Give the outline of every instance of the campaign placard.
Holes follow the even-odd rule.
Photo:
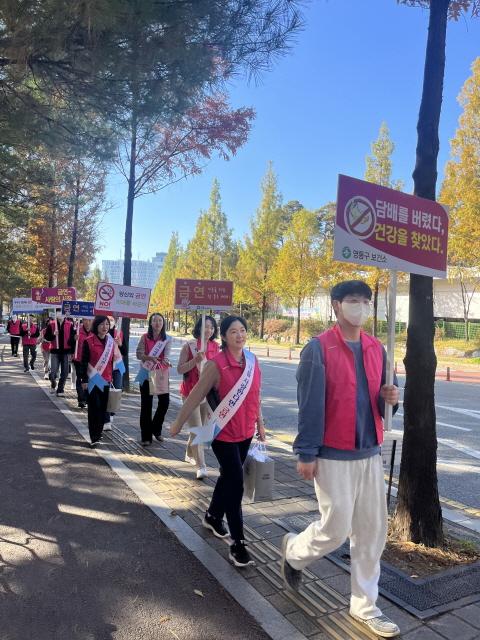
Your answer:
[[[61,307],[64,300],[76,300],[76,289],[73,287],[36,287],[31,289],[31,297],[34,302],[42,303],[42,308],[57,308]]]
[[[338,185],[337,208],[335,224],[334,249],[334,259],[342,261],[436,277],[445,277],[447,269],[448,229],[449,220],[447,208],[439,203],[344,175],[340,175]]]
[[[207,310],[224,311],[228,310],[232,307],[233,299],[233,282],[220,280],[206,280],[176,279],[175,284],[175,309],[198,310]]]
[[[31,313],[35,313],[39,314],[43,312],[44,306],[41,304],[35,302],[30,298],[12,298],[12,314]]]
[[[142,319],[147,319],[150,300],[151,290],[146,288],[136,287],[119,284],[105,282],[101,282],[97,285],[96,298],[94,308],[95,315],[112,315],[118,317],[126,317]]]
[[[64,301],[62,304],[62,314],[67,315],[71,317],[86,318],[92,318],[95,316],[94,309],[94,302],[74,300],[72,301]]]

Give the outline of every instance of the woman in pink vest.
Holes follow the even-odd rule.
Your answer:
[[[13,357],[18,357],[18,349],[20,338],[20,331],[21,323],[17,316],[18,315],[13,314],[7,324],[7,332],[10,336],[11,353]]]
[[[84,341],[92,335],[92,318],[83,318],[81,324],[75,337],[76,344],[72,358],[72,362],[74,366],[76,374],[76,380],[75,382],[77,394],[78,407],[84,409],[87,405],[87,394],[82,386],[81,375],[81,371],[82,367],[81,363]]]
[[[158,313],[150,315],[147,333],[142,335],[137,346],[136,356],[141,362],[140,370],[135,381],[140,382],[141,404],[140,422],[141,436],[141,445],[146,446],[152,445],[154,435],[158,441],[163,442],[162,432],[163,422],[169,406],[169,378],[171,343],[171,338],[166,334],[164,317]],[[157,395],[158,404],[152,420],[153,400],[153,395]]]
[[[29,368],[33,370],[36,357],[36,348],[37,340],[40,334],[39,329],[34,316],[30,314],[30,324],[26,321],[21,325],[20,332],[22,339],[24,370],[24,371],[29,373]]]
[[[103,430],[104,418],[107,408],[110,386],[113,376],[113,364],[115,351],[113,338],[109,335],[110,324],[107,316],[96,316],[92,325],[92,335],[88,336],[83,342],[81,362],[81,380],[83,389],[88,392],[88,425],[92,448],[98,444],[101,438]]]
[[[108,316],[110,323],[110,334],[115,341],[116,346],[122,357],[127,356],[127,351],[123,336],[123,331],[117,327],[118,319],[113,316]],[[114,369],[113,374],[113,385],[115,389],[123,389],[123,373],[118,369]],[[111,431],[113,426],[113,418],[116,414],[107,412],[105,416],[104,431]]]
[[[177,369],[178,373],[183,375],[183,380],[180,387],[180,393],[184,402],[198,381],[200,372],[205,362],[214,358],[219,352],[219,345],[216,341],[218,334],[218,327],[215,319],[210,316],[205,316],[204,341],[205,345],[203,353],[201,349],[201,336],[202,318],[198,320],[192,332],[194,339],[187,342],[183,347],[180,354]],[[206,478],[208,474],[205,462],[204,445],[193,445],[194,434],[191,432],[187,445],[185,461],[197,467],[196,478],[201,479]],[[206,400],[192,411],[187,425],[193,427],[202,425],[205,420],[207,409]]]
[[[244,351],[247,334],[247,324],[243,318],[235,316],[227,316],[220,325],[220,333],[222,341],[222,351],[212,360],[206,363],[199,381],[190,393],[170,430],[172,437],[178,434],[192,412],[208,394],[209,404],[218,404],[229,395],[232,399],[231,403],[236,408],[230,412],[232,416],[228,422],[221,424],[221,430],[215,435],[211,446],[220,466],[220,475],[217,481],[211,501],[203,520],[203,525],[217,537],[224,538],[231,536],[233,543],[230,547],[229,558],[236,567],[245,567],[253,562],[245,546],[241,503],[243,494],[243,466],[256,428],[260,441],[265,439],[264,421],[261,413],[260,396],[261,374],[256,357]],[[247,383],[247,359],[250,368],[253,358],[253,369]],[[229,531],[224,527],[223,516],[226,515]],[[212,402],[212,390],[218,401]],[[249,389],[242,396],[242,387]],[[221,423],[220,415],[217,423]]]

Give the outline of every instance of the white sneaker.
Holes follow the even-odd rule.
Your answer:
[[[189,456],[187,455],[189,454],[185,454],[185,462],[186,462],[192,465],[196,465],[196,463],[195,459]]]
[[[203,466],[198,469],[196,473],[196,478],[200,480],[200,479],[204,479],[208,477],[208,472],[206,466]]]
[[[44,380],[49,380],[50,378],[48,373],[46,374],[44,374]]]
[[[377,635],[383,638],[391,638],[400,635],[400,630],[398,626],[386,616],[384,615],[368,619],[364,619],[350,613],[351,617],[362,623]]]
[[[105,423],[103,427],[103,431],[112,431],[112,429],[113,423],[111,422],[107,423]]]
[[[76,384],[73,382],[71,382],[70,387],[71,390],[75,390],[76,388]]]

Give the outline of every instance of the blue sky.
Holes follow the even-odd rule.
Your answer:
[[[406,191],[412,191],[411,174],[415,164],[416,124],[420,102],[428,18],[428,11],[398,5],[395,0],[312,0],[305,10],[306,28],[297,37],[289,54],[277,61],[272,71],[263,74],[259,84],[249,84],[245,78],[237,78],[231,89],[232,106],[253,106],[257,113],[249,141],[231,161],[212,160],[201,175],[176,184],[156,194],[136,200],[133,236],[133,258],[148,259],[158,251],[166,251],[172,231],[178,231],[184,245],[192,235],[199,211],[208,207],[211,184],[214,177],[219,179],[223,206],[236,238],[243,238],[260,200],[260,184],[269,160],[273,162],[283,200],[299,200],[308,208],[316,208],[335,198],[338,173],[362,178],[365,170],[365,158],[383,120],[387,122],[396,147],[393,159],[393,179],[403,179]],[[456,98],[470,71],[470,65],[480,53],[480,20],[467,17],[448,26],[446,71],[440,132],[439,187],[444,165],[449,155],[449,141],[456,129],[460,109]],[[111,176],[109,197],[114,206],[105,216],[103,226],[103,245],[97,260],[119,258],[123,247],[126,204],[126,191],[122,176]]]

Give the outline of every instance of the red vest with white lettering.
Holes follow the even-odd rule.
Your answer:
[[[220,432],[216,438],[218,441],[235,442],[240,442],[254,436],[259,410],[260,387],[261,383],[261,373],[258,365],[258,361],[256,360],[253,380],[250,388],[242,404],[234,416]],[[245,364],[242,365],[236,362],[228,349],[224,349],[215,357],[211,361],[215,363],[220,374],[220,381],[218,387],[218,393],[221,401],[224,398],[241,377],[244,370]]]
[[[69,320],[66,317],[63,321],[63,350],[71,350],[70,339],[73,323]],[[51,320],[50,324],[53,333],[56,331],[57,325],[56,320]],[[56,349],[57,347],[56,336],[54,336],[54,340],[51,344],[51,349]],[[60,321],[57,321],[58,323],[59,335],[60,333]],[[62,348],[61,344],[59,348]],[[60,338],[60,334],[58,337]]]
[[[78,333],[78,337],[77,358],[73,357],[72,360],[76,362],[80,362],[82,357],[82,351],[84,342],[88,337],[92,335],[91,331],[87,332],[82,324],[79,329]]]
[[[321,343],[323,360],[325,368],[326,391],[325,396],[325,428],[323,445],[342,450],[355,450],[356,422],[356,407],[357,387],[355,361],[353,352],[347,345],[339,327],[337,325],[316,337]],[[375,338],[361,331],[361,340],[364,364],[368,387],[371,407],[374,419],[378,444],[383,443],[383,423],[378,406],[378,402],[382,379],[383,359],[383,351],[381,343]]]
[[[96,334],[91,334],[85,339],[88,343],[90,354],[89,363],[95,368],[103,353],[106,345],[105,340],[103,342]],[[108,383],[112,382],[113,376],[113,370],[114,348],[108,362],[102,374],[103,379]]]
[[[197,365],[194,368],[187,372],[180,386],[180,392],[183,397],[187,397],[199,379],[199,371]],[[205,355],[207,360],[211,360],[220,352],[220,345],[214,340],[209,340],[206,345]],[[201,340],[197,338],[197,351],[200,351],[201,347]],[[193,355],[189,360],[190,362],[193,358]]]
[[[7,329],[8,333],[12,336],[19,336],[20,334],[21,321],[18,319],[14,322],[13,320],[9,320],[8,324],[7,325]]]

